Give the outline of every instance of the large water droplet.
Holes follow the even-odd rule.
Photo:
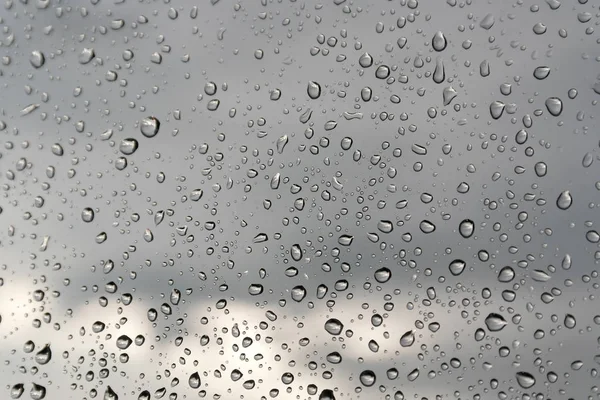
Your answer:
[[[563,108],[563,104],[561,100],[559,98],[555,97],[549,97],[545,102],[546,107],[549,113],[553,116],[559,116],[562,112]]]
[[[126,335],[122,335],[120,336],[119,336],[116,343],[117,347],[121,350],[125,350],[132,344],[132,340]]]
[[[379,283],[384,283],[388,281],[391,278],[392,274],[391,270],[385,267],[382,267],[375,272],[374,275],[375,280]]]
[[[364,54],[360,56],[359,61],[359,65],[363,68],[368,68],[372,66],[373,64],[373,58],[370,54],[365,52]]]
[[[406,332],[401,336],[400,341],[400,345],[403,347],[411,347],[415,340],[415,330],[411,330]]]
[[[188,382],[189,386],[193,389],[195,389],[199,388],[201,384],[201,380],[200,376],[198,372],[193,372],[189,377]]]
[[[459,228],[459,232],[463,238],[469,238],[473,235],[474,231],[474,223],[473,221],[469,219],[465,219],[460,223]]]
[[[24,384],[20,383],[19,383],[12,386],[10,392],[11,399],[19,399],[22,395],[24,392]]]
[[[137,140],[133,138],[127,138],[122,140],[119,146],[119,150],[125,155],[129,155],[133,154],[137,150],[139,145]]]
[[[46,387],[35,383],[32,383],[32,387],[30,391],[30,396],[32,400],[43,400],[46,396],[46,391],[47,393]]]
[[[41,51],[37,50],[33,50],[31,54],[30,61],[31,65],[35,68],[37,69],[42,67],[45,63],[45,57],[44,55]]]
[[[419,226],[421,231],[426,234],[429,234],[435,231],[436,227],[433,223],[427,220],[422,220]]]
[[[491,313],[485,318],[485,323],[489,331],[493,332],[500,331],[504,328],[507,324],[506,320],[500,315],[496,313]]]
[[[452,275],[457,276],[459,276],[464,270],[466,266],[466,264],[463,260],[457,259],[456,259],[449,264],[449,269]]]
[[[528,389],[535,385],[536,381],[533,375],[527,372],[517,372],[516,374],[516,378],[518,383],[522,388],[527,389]]]
[[[301,285],[297,286],[295,286],[291,291],[291,296],[293,300],[297,302],[301,302],[306,296],[307,293],[305,288]]]
[[[370,387],[374,385],[376,382],[376,377],[375,373],[371,370],[365,370],[360,374],[359,379],[362,385],[366,387]]]
[[[302,258],[302,250],[299,244],[293,244],[290,251],[291,256],[294,261],[300,261]]]
[[[94,219],[95,214],[93,209],[88,207],[87,207],[83,209],[81,213],[81,217],[84,222],[89,223],[93,221]]]
[[[152,138],[158,134],[160,126],[160,123],[158,119],[152,116],[143,119],[140,124],[140,130],[143,135],[148,138]]]
[[[447,40],[443,33],[441,31],[437,31],[434,35],[432,41],[432,46],[434,50],[440,52],[444,50],[446,48],[447,44]]]
[[[556,201],[556,204],[558,208],[562,210],[566,210],[570,208],[573,202],[573,199],[571,194],[570,191],[566,190],[562,192],[561,192]]]
[[[340,335],[344,327],[344,325],[338,319],[334,318],[329,318],[331,319],[327,320],[324,326],[325,330],[330,334],[335,336]]]
[[[308,84],[307,88],[307,92],[310,98],[314,100],[319,98],[321,94],[321,88],[320,84],[314,81],[309,81]]]
[[[43,365],[44,365],[51,361],[52,357],[52,352],[49,344],[47,344],[35,355],[35,359],[38,364]]]

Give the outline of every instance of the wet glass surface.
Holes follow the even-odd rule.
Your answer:
[[[600,97],[599,4],[595,1],[350,1],[254,1],[6,0],[0,7],[0,398],[23,399],[377,399],[594,399],[599,397],[600,336],[598,303],[600,140],[596,111]]]

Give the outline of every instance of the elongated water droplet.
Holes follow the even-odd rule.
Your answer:
[[[423,220],[420,224],[420,228],[423,233],[427,234],[431,233],[435,231],[436,227],[433,223],[427,220]]]
[[[449,269],[452,275],[457,276],[459,276],[464,270],[466,266],[466,264],[463,260],[457,259],[456,259],[449,264]]]
[[[11,399],[19,399],[23,394],[25,389],[24,388],[24,384],[20,383],[19,383],[12,386],[10,392]]]
[[[571,194],[570,191],[566,190],[562,192],[561,192],[557,199],[556,204],[558,208],[562,210],[566,210],[570,208],[573,202],[573,199]]]
[[[338,243],[343,246],[349,246],[352,244],[354,237],[350,235],[341,235],[338,239]]]
[[[307,92],[310,98],[314,100],[319,98],[321,94],[321,88],[320,84],[314,81],[309,81],[308,84],[307,88]]]
[[[527,372],[517,372],[516,374],[516,378],[519,385],[520,386],[525,389],[529,389],[535,385],[536,381],[532,374],[531,374]]]
[[[369,53],[365,53],[359,57],[359,65],[363,68],[368,68],[372,66],[373,64],[373,58]]]
[[[32,400],[43,400],[46,396],[46,391],[47,393],[46,387],[35,383],[32,383],[32,387],[30,391],[30,396]]]
[[[447,45],[447,40],[443,33],[441,31],[437,31],[434,35],[432,41],[432,46],[434,50],[439,52],[444,51]]]
[[[493,119],[499,119],[502,115],[505,109],[505,105],[503,102],[499,101],[495,101],[490,104],[490,113]]]
[[[283,135],[278,139],[276,144],[277,152],[280,154],[282,154],[287,144],[289,139],[287,135]]]
[[[469,238],[473,235],[474,231],[474,223],[473,221],[469,219],[465,219],[460,223],[459,228],[459,232],[463,238]]]
[[[485,318],[485,323],[489,331],[494,332],[501,331],[507,324],[506,320],[500,315],[496,313],[491,313]]]
[[[299,244],[293,244],[290,251],[291,256],[294,261],[300,261],[302,258],[302,250]]]
[[[551,97],[546,100],[545,104],[548,111],[552,116],[559,116],[562,112],[563,108],[563,104],[561,100],[559,98],[555,97]]]
[[[498,275],[498,281],[503,283],[507,283],[512,281],[515,277],[515,272],[513,268],[509,266],[504,266],[506,267],[503,267]]]
[[[548,77],[550,73],[550,68],[545,66],[538,66],[540,67],[536,67],[533,73],[533,75],[536,79],[541,80],[542,80]]]
[[[44,365],[51,361],[52,357],[52,352],[49,344],[47,344],[35,355],[35,359],[38,364],[43,365]]]
[[[492,28],[495,22],[495,18],[493,14],[489,13],[488,14],[484,16],[480,23],[480,27],[486,30],[488,30]]]
[[[403,347],[411,347],[415,340],[415,330],[411,330],[406,332],[401,336],[400,341],[400,345]]]
[[[189,377],[188,382],[189,386],[193,389],[195,389],[199,388],[201,384],[201,380],[200,376],[198,372],[193,372]]]
[[[30,61],[31,65],[35,68],[37,69],[42,67],[45,63],[45,57],[44,55],[41,51],[37,50],[33,50],[31,54]]]
[[[570,270],[572,265],[572,259],[571,255],[567,253],[563,258],[561,264],[562,268],[565,270]]]

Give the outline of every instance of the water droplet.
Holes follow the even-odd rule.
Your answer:
[[[573,200],[572,196],[568,190],[564,190],[566,191],[561,192],[556,201],[556,204],[558,208],[562,210],[566,210],[570,208],[573,202]]]
[[[131,345],[133,341],[126,335],[123,335],[119,336],[116,343],[118,349],[119,348],[121,350],[125,350]]]
[[[52,357],[52,352],[49,344],[47,344],[35,355],[35,359],[38,364],[43,365],[44,365],[51,361]]]
[[[377,67],[375,74],[376,78],[381,79],[386,79],[389,77],[390,73],[391,72],[389,67],[386,65],[379,65],[381,66]]]
[[[506,320],[500,315],[496,313],[491,313],[485,318],[485,323],[489,331],[494,332],[501,331],[507,324]]]
[[[300,302],[305,298],[307,293],[305,288],[303,288],[305,287],[300,285],[293,288],[292,287],[291,293],[291,297],[294,301],[299,302]]]
[[[144,240],[148,243],[152,242],[154,240],[154,236],[151,230],[149,229],[145,229],[143,236]]]
[[[307,88],[307,92],[310,98],[314,100],[319,98],[321,94],[321,87],[319,83],[313,81],[309,81],[308,84]]]
[[[46,396],[46,387],[35,383],[32,383],[32,387],[30,391],[30,395],[31,399],[36,400],[41,400],[45,398]]]
[[[259,295],[263,293],[264,289],[263,285],[259,284],[251,284],[248,289],[248,293],[253,296],[255,296]]]
[[[363,68],[368,68],[372,66],[373,64],[373,58],[370,54],[365,52],[364,54],[360,56],[359,61],[359,65]]]
[[[531,374],[527,372],[522,372],[522,371],[516,373],[516,378],[519,385],[520,386],[525,389],[529,389],[535,385],[536,381],[532,374]]]
[[[195,389],[199,388],[201,384],[201,380],[200,376],[198,372],[193,372],[189,377],[188,382],[189,386],[193,389]]]
[[[41,51],[37,50],[33,50],[31,54],[30,61],[31,65],[35,68],[37,69],[42,67],[45,63],[45,57],[44,55]]]
[[[460,223],[459,228],[459,232],[463,238],[469,238],[473,235],[474,231],[474,223],[473,221],[469,219],[465,219]]]
[[[493,119],[499,119],[502,115],[506,107],[504,103],[500,101],[495,101],[490,104],[490,113]]]
[[[287,144],[289,139],[287,135],[283,135],[278,139],[276,144],[277,152],[280,154],[282,154]]]
[[[334,318],[329,318],[331,319],[327,320],[324,326],[325,330],[330,334],[336,336],[340,335],[344,327],[344,325],[338,319]]]
[[[95,213],[93,209],[88,207],[87,207],[83,209],[81,213],[81,217],[84,222],[89,223],[93,221],[95,216]]]
[[[25,389],[24,388],[24,384],[20,383],[19,383],[12,386],[10,392],[11,399],[19,399],[23,394]]]
[[[420,229],[423,233],[428,234],[429,234],[435,231],[436,230],[436,226],[431,222],[427,220],[423,220],[420,224]]]
[[[350,246],[352,243],[354,239],[354,237],[350,235],[341,235],[338,239],[338,243],[343,246]]]
[[[111,387],[112,386],[107,386],[107,387],[104,393],[103,400],[118,400],[119,398],[119,397],[116,393]]]
[[[447,40],[443,33],[441,31],[437,31],[434,35],[432,41],[432,46],[434,50],[439,52],[444,51],[447,45]]]
[[[498,275],[498,281],[500,282],[507,283],[512,281],[515,277],[515,272],[513,268],[509,266],[504,266],[506,267],[503,267]]]
[[[546,66],[540,66],[536,68],[535,69],[533,75],[536,79],[541,80],[542,80],[548,77],[550,73],[550,68]]]
[[[486,30],[488,30],[492,28],[495,22],[495,18],[493,14],[489,13],[481,20],[480,25],[480,27]]]
[[[54,155],[58,156],[62,156],[64,153],[63,147],[60,144],[56,143],[51,146],[51,150]]]
[[[457,276],[459,276],[464,270],[466,266],[466,264],[463,260],[457,259],[456,259],[449,264],[449,269],[452,275]]]
[[[160,122],[157,118],[150,116],[152,117],[147,117],[142,120],[140,126],[140,130],[143,135],[148,138],[152,138],[158,134],[160,126]]]
[[[563,104],[561,100],[559,98],[555,97],[549,97],[545,102],[546,107],[549,113],[553,116],[559,116],[562,112],[563,108]]]
[[[138,149],[139,145],[137,140],[132,138],[127,138],[122,140],[119,146],[119,150],[125,155],[132,155]]]
[[[365,370],[360,374],[359,378],[362,385],[366,387],[370,387],[374,385],[376,382],[376,376],[374,372],[370,370]]]
[[[374,275],[375,280],[379,283],[384,283],[388,281],[391,277],[392,273],[390,269],[385,267],[382,267],[375,272]]]
[[[83,49],[79,55],[79,63],[83,65],[87,64],[93,60],[95,56],[95,52],[94,49],[90,48],[83,48]]]
[[[411,330],[406,332],[401,336],[400,341],[400,345],[403,347],[411,347],[415,340],[415,330]]]
[[[574,316],[571,314],[566,314],[564,320],[564,325],[569,329],[571,329],[575,328],[576,324],[576,320]]]

